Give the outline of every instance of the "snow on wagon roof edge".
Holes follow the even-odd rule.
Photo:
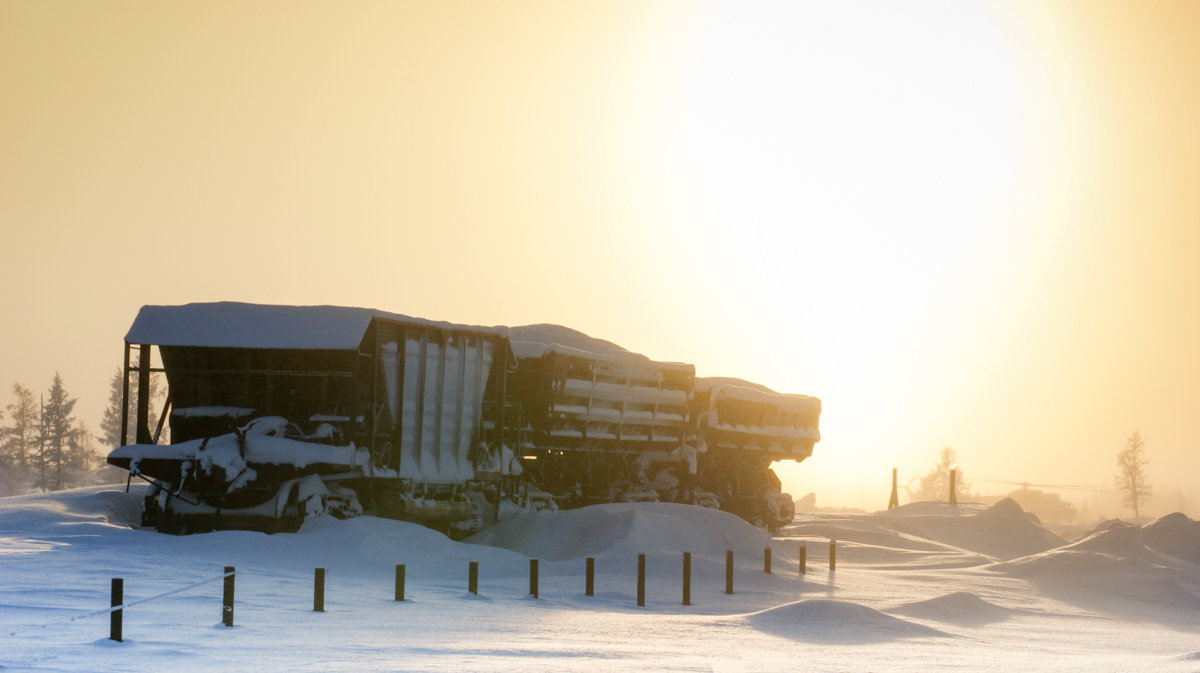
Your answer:
[[[309,306],[270,305],[235,302],[211,302],[171,306],[149,305],[142,306],[124,339],[130,343],[175,346],[242,348],[276,348],[330,350],[346,350],[358,347],[372,318],[425,326],[490,333],[507,338],[509,329],[501,326],[474,326],[422,319],[368,308],[333,306],[329,305]]]

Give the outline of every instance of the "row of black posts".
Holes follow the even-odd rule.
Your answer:
[[[110,639],[122,642],[123,578],[112,578],[110,625]],[[224,573],[222,612],[222,624],[228,627],[233,627],[235,579],[236,574],[234,566],[225,566]],[[313,611],[324,612],[325,568],[314,568],[314,582]],[[691,552],[683,552],[682,605],[691,606]],[[637,606],[645,607],[646,567],[646,554],[639,554],[637,562]],[[405,601],[406,566],[398,563],[395,567],[395,580],[394,601]],[[535,599],[539,598],[539,559],[529,559],[529,595]],[[595,558],[587,557],[585,561],[586,576],[585,583],[585,596],[594,596]],[[725,594],[733,594],[734,551],[726,550]],[[468,591],[472,594],[478,594],[478,562],[470,561],[468,572]],[[798,559],[798,570],[800,574],[806,574],[806,545],[800,545]],[[772,573],[772,550],[767,546],[764,550],[763,571],[768,574]],[[830,540],[829,555],[829,567],[831,571],[836,569],[836,540]]]

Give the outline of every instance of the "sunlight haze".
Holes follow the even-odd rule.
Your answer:
[[[1001,494],[1024,482],[1101,488],[1058,491],[1094,516],[1125,516],[1113,486],[1116,454],[1134,429],[1144,437],[1155,496],[1149,513],[1200,512],[1200,310],[1200,4],[1188,2],[641,2],[71,3],[11,0],[0,5],[0,221],[4,238],[0,387],[18,383],[41,393],[60,372],[83,420],[96,430],[127,329],[141,305],[216,301],[363,306],[431,319],[483,325],[561,324],[658,359],[694,363],[699,376],[733,376],[822,399],[821,438],[809,460],[775,467],[793,497],[815,492],[821,506],[886,507],[893,466],[902,485],[932,469],[942,448],[952,446],[974,491]]]

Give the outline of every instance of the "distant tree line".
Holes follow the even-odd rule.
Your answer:
[[[0,497],[25,493],[53,491],[118,480],[125,473],[106,465],[104,458],[108,451],[120,445],[123,387],[122,372],[119,367],[110,380],[109,402],[101,420],[99,433],[93,433],[87,424],[75,414],[76,399],[69,394],[60,375],[56,372],[48,389],[40,395],[19,383],[12,384],[11,401],[0,412]],[[164,387],[156,375],[151,378],[151,429],[158,424],[154,402],[162,400]],[[127,438],[131,443],[136,436],[132,412],[128,420]],[[136,386],[130,386],[131,409],[136,408]]]

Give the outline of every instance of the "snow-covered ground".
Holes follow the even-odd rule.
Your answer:
[[[992,507],[922,503],[871,515],[805,515],[774,539],[727,513],[669,504],[623,504],[530,515],[506,522],[462,544],[415,525],[369,517],[310,521],[297,535],[226,532],[176,537],[133,529],[140,497],[112,487],[0,499],[0,670],[7,671],[617,671],[892,671],[971,670],[1200,671],[1200,523],[1175,514],[1140,527],[1114,523],[1070,544],[1035,523],[1009,500]],[[235,627],[220,626],[221,580],[170,593],[220,575],[223,565],[237,566]],[[124,643],[107,640],[110,577],[125,580]],[[692,606],[681,606],[681,561],[684,550],[693,553]],[[311,611],[314,567],[327,568],[325,613]],[[647,554],[647,606],[636,607],[636,557]],[[724,594],[724,550],[736,552],[735,594]],[[540,599],[528,597],[528,558],[540,558]],[[407,601],[393,601],[394,567],[407,565]],[[583,595],[586,556],[596,558],[596,596]],[[480,563],[479,595],[467,593],[468,561]],[[828,538],[837,538],[837,570],[828,570]],[[807,543],[808,574],[797,573],[799,544]],[[773,549],[774,573],[763,573],[763,548]]]

